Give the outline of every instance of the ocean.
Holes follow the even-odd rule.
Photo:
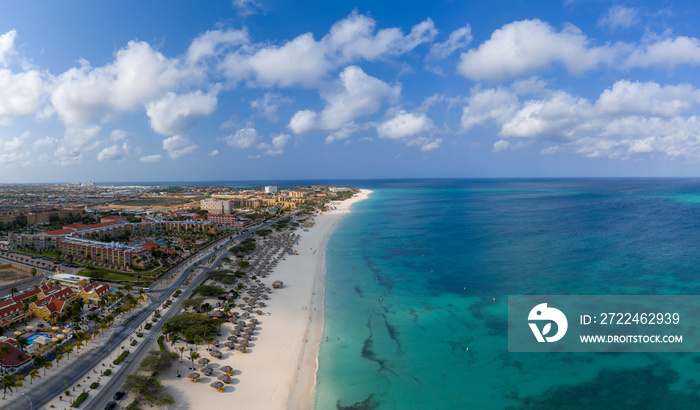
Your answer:
[[[547,294],[558,295],[692,295],[700,293],[700,179],[575,179],[571,180],[490,180],[366,181],[356,186],[374,190],[370,198],[355,205],[333,234],[328,244],[325,304],[325,327],[319,353],[316,409],[438,409],[697,408],[700,397],[700,354],[688,353],[509,353],[507,343],[507,295]]]

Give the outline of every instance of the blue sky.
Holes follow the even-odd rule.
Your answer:
[[[700,172],[700,92],[697,73],[700,62],[699,7],[692,1],[440,1],[319,1],[236,0],[200,2],[143,1],[39,1],[5,3],[0,19],[0,182],[28,182],[370,178],[637,176],[697,176]]]

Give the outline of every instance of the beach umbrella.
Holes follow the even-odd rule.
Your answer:
[[[231,366],[225,365],[227,366],[223,366],[219,369],[224,373],[225,373],[229,376],[233,375],[233,369]]]
[[[218,375],[217,379],[225,383],[231,383],[231,379],[229,375],[225,374],[223,374],[219,376]]]
[[[222,357],[222,353],[218,350],[212,350],[210,353],[211,356],[216,358],[219,359]]]
[[[235,350],[243,352],[245,352],[246,349],[244,345],[238,345],[240,346],[236,346]]]
[[[63,339],[64,337],[64,335],[62,334],[58,334],[55,336],[59,339]]]
[[[26,326],[26,330],[32,330],[35,328],[32,326]]]
[[[215,381],[217,382],[213,382],[209,385],[213,388],[219,391],[219,392],[223,392],[224,388],[224,384],[220,381]]]
[[[250,316],[250,313],[248,312],[244,312],[242,316],[246,318]]]
[[[69,333],[71,331],[67,329],[63,329],[62,332],[65,334]]]
[[[226,339],[229,341],[233,341],[234,343],[237,339],[236,336],[230,336]]]
[[[191,372],[193,373],[188,374],[188,378],[189,378],[194,382],[195,382],[201,378],[200,374],[195,372]]]
[[[58,342],[60,340],[56,337],[52,338],[51,337],[51,341],[54,343]]]
[[[14,334],[16,336],[20,336],[22,333],[19,331],[15,331]]]
[[[256,314],[261,315],[262,315],[263,312],[261,310],[257,310],[256,313]]]
[[[210,361],[210,360],[206,358],[200,358],[197,362],[201,365],[206,365],[211,362]]]
[[[60,328],[55,326],[50,329],[55,332],[56,331],[60,329]]]
[[[210,376],[213,372],[213,368],[206,366],[200,369],[201,372],[207,376]]]
[[[234,349],[235,347],[235,342],[233,341],[228,341],[224,343],[225,346],[231,349]]]

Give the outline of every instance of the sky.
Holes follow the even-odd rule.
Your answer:
[[[140,1],[38,1],[5,3],[0,14],[0,183],[26,182],[263,180],[304,179],[543,177],[659,177],[700,175],[700,35],[700,6],[692,1],[615,1],[593,0],[528,1],[287,1],[282,0]]]

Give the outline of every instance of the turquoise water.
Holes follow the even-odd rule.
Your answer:
[[[497,180],[384,183],[366,187],[375,190],[369,199],[355,205],[351,214],[341,222],[328,244],[324,336],[320,346],[316,409],[411,409],[552,408],[696,408],[700,399],[700,354],[507,353],[507,295],[512,294],[700,294],[700,201],[700,180],[567,180],[517,181]]]
[[[35,339],[36,339],[41,336],[47,337],[49,338],[51,337],[47,334],[39,333],[35,333],[30,336],[26,338],[28,342],[30,345],[34,343]]]

